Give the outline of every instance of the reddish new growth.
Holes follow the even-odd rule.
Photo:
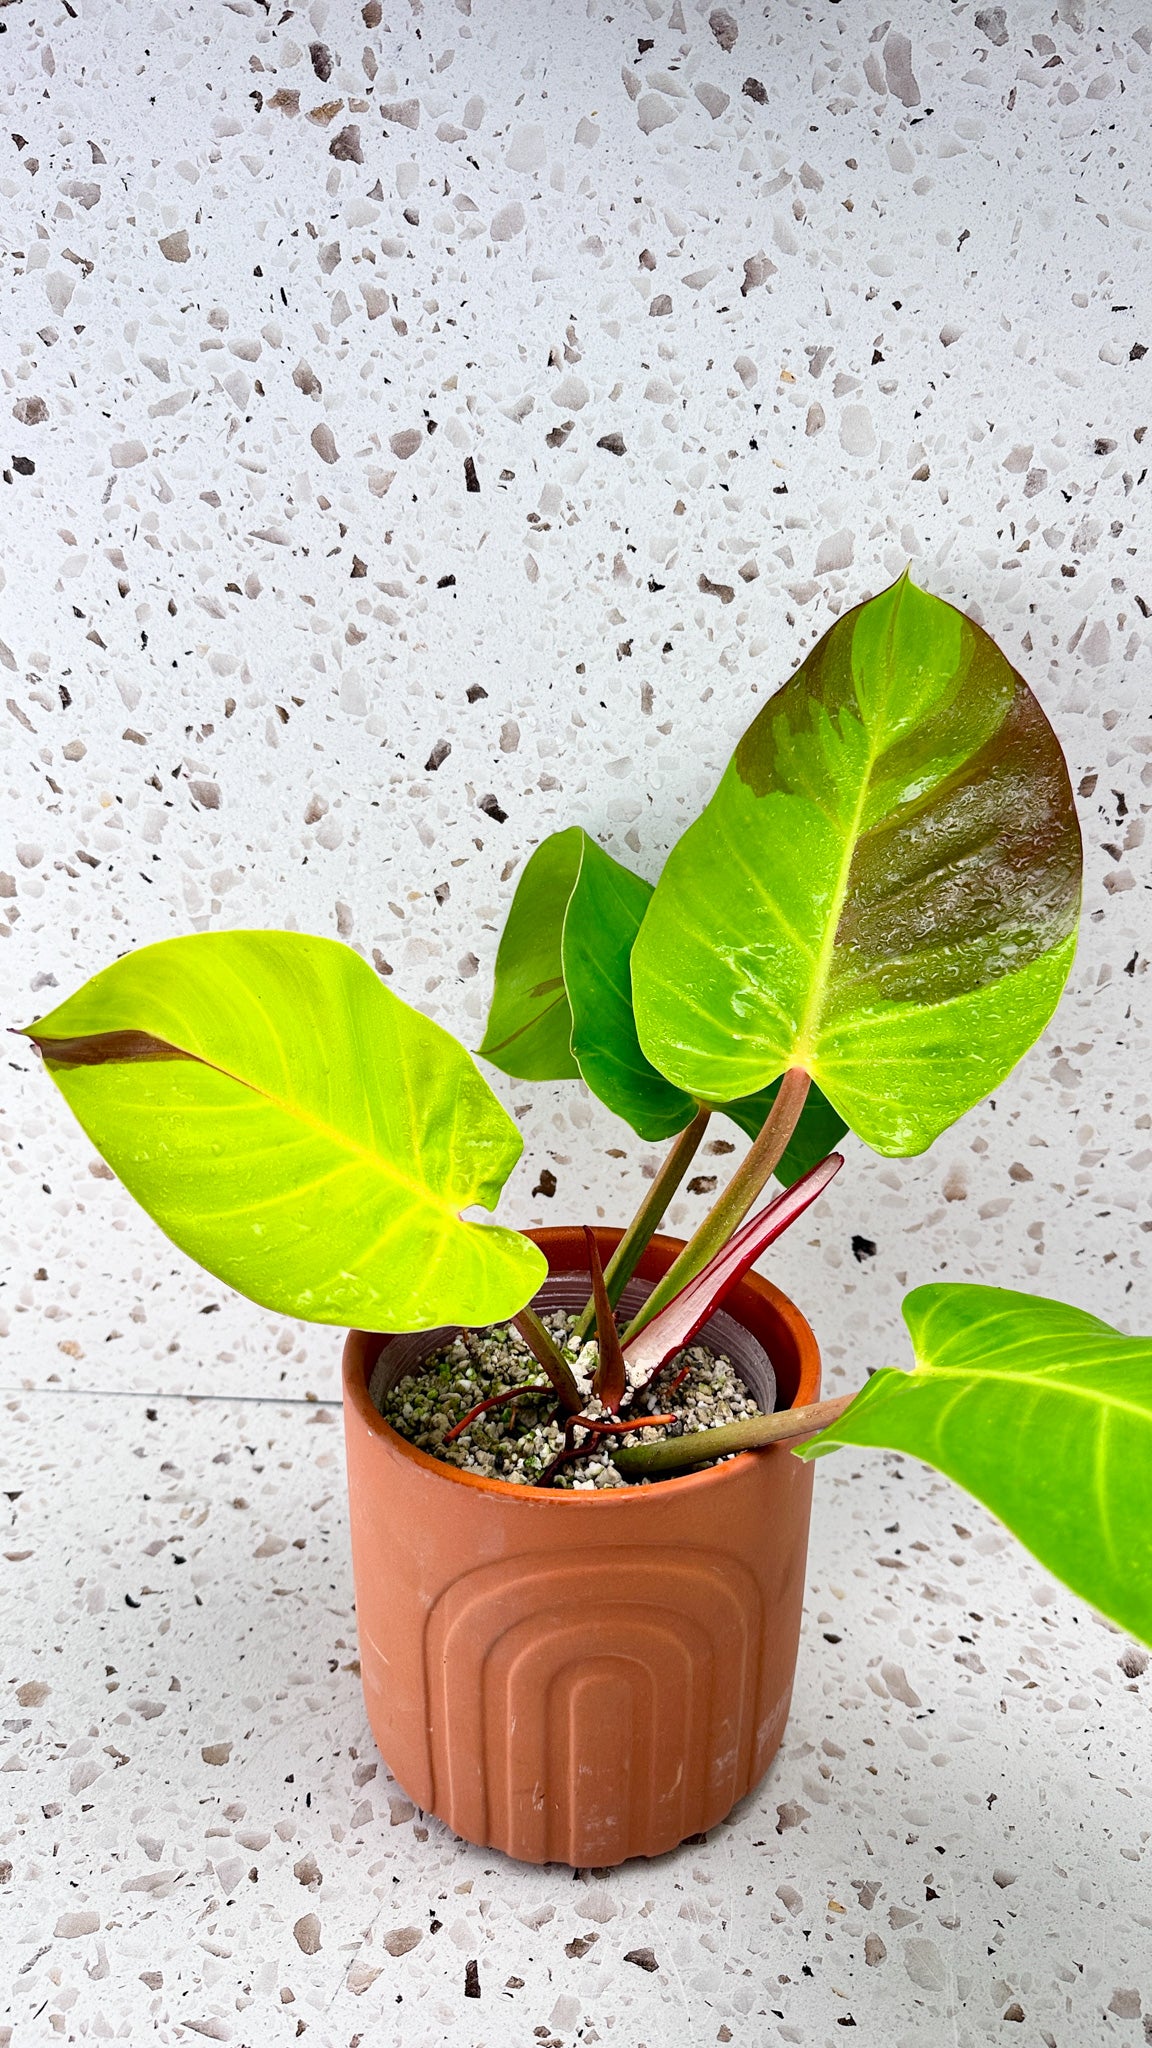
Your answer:
[[[611,1421],[583,1416],[568,1417],[565,1427],[565,1446],[544,1469],[536,1483],[542,1487],[550,1487],[559,1471],[568,1463],[593,1453],[605,1437],[618,1436],[647,1427],[669,1426],[677,1419],[672,1413],[639,1416],[635,1420]],[[574,1437],[576,1427],[583,1427],[589,1433],[579,1445],[575,1444]]]
[[[550,1383],[526,1383],[492,1396],[479,1402],[462,1417],[443,1437],[444,1445],[453,1442],[476,1420],[485,1412],[524,1396],[541,1393],[552,1395],[554,1390]]]
[[[585,1224],[584,1233],[588,1254],[595,1309],[598,1350],[598,1361],[592,1384],[593,1393],[611,1414],[618,1412],[627,1389],[627,1374],[624,1355],[605,1281],[597,1240],[592,1229]]]
[[[647,1392],[668,1362],[691,1341],[767,1247],[779,1238],[825,1189],[843,1164],[843,1155],[834,1152],[814,1166],[746,1222],[699,1273],[687,1281],[672,1301],[625,1346],[625,1365],[647,1367],[650,1375],[640,1391]]]

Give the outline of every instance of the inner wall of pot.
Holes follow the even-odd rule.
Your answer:
[[[764,1414],[773,1412],[776,1404],[776,1377],[772,1361],[761,1343],[734,1318],[720,1309],[707,1321],[692,1341],[727,1357]],[[369,1396],[379,1413],[392,1386],[418,1370],[421,1364],[451,1343],[464,1326],[455,1325],[394,1337],[382,1350],[369,1380]],[[576,1272],[549,1275],[534,1299],[533,1306],[542,1315],[559,1310],[581,1312],[589,1298],[589,1275]],[[635,1314],[652,1290],[652,1282],[634,1279],[625,1287],[619,1306],[628,1318]]]

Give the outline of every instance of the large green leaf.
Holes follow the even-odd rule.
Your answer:
[[[1042,1029],[1056,1004],[1073,958],[1080,886],[1080,837],[1061,748],[1034,697],[986,633],[952,607],[916,589],[906,578],[838,620],[748,729],[709,806],[672,851],[633,952],[633,986],[640,1043],[658,1069],[690,1093],[715,1098],[752,1093],[793,1065],[807,1070],[851,1128],[881,1153],[913,1154],[1001,1081]]]
[[[523,872],[498,949],[493,998],[481,1054],[508,1074],[531,1080],[582,1077],[592,1092],[649,1143],[681,1132],[698,1112],[698,1100],[666,1079],[640,1050],[632,1002],[630,954],[652,896],[652,886],[606,853],[579,827],[553,834],[534,851]],[[814,1088],[794,1137],[777,1171],[786,1185],[833,1148],[846,1126]],[[774,1099],[778,1081],[740,1102],[719,1104],[751,1138],[757,1134]]]
[[[532,1242],[510,1230],[464,1222],[459,1212],[473,1203],[492,1209],[523,1145],[514,1125],[455,1038],[386,991],[359,955],[330,940],[290,933],[239,931],[166,940],[125,956],[28,1029],[57,1084],[95,1146],[171,1239],[215,1275],[266,1307],[314,1321],[393,1331],[504,1320],[520,1309],[544,1278],[545,1261]]]
[[[811,1458],[846,1444],[891,1448],[924,1460],[958,1482],[996,1514],[1043,1564],[1085,1600],[1142,1639],[1152,1643],[1152,1516],[1148,1511],[1152,1470],[1152,1339],[1125,1336],[1082,1310],[1012,1291],[965,1284],[932,1284],[913,1291],[903,1305],[918,1364],[912,1375],[887,1369],[876,1372],[839,1421],[796,1453]]]

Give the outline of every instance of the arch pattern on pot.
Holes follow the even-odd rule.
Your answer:
[[[499,1847],[512,1843],[527,1860],[604,1866],[636,1852],[635,1843],[654,1854],[721,1818],[763,1770],[765,1725],[783,1727],[788,1700],[761,1700],[764,1636],[763,1590],[745,1564],[722,1552],[691,1548],[666,1557],[641,1547],[620,1546],[578,1559],[554,1553],[518,1556],[479,1568],[454,1581],[428,1612],[424,1641],[434,1809],[465,1837]]]

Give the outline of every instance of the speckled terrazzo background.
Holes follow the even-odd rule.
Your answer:
[[[1152,303],[1152,16],[1135,4],[742,6],[421,0],[270,10],[252,0],[164,7],[68,0],[0,7],[1,732],[5,751],[0,881],[4,1022],[25,1022],[122,948],[186,929],[286,923],[346,937],[407,997],[475,1043],[513,875],[547,831],[577,821],[649,875],[712,788],[736,734],[834,615],[902,569],[983,620],[1037,688],[1069,751],[1088,846],[1084,937],[1069,994],[1045,1040],[997,1097],[916,1162],[854,1158],[807,1232],[773,1257],[821,1335],[833,1387],[906,1355],[897,1306],[905,1287],[944,1273],[1061,1293],[1127,1327],[1152,1329],[1146,813],[1152,800],[1147,449]],[[453,1842],[385,1778],[358,1700],[337,1419],[337,1337],[275,1323],[191,1270],[110,1181],[16,1039],[4,1063],[3,1485],[8,1491],[0,1873],[13,2047],[57,2039],[392,2042],[832,2043],[1020,2040],[1075,2048],[1152,2038],[1148,1683],[1143,1655],[1061,1593],[952,1488],[894,1459],[831,1462],[819,1473],[808,1629],[786,1750],[759,1794],[708,1841],[606,1878],[520,1870]],[[656,1157],[581,1092],[496,1082],[527,1138],[505,1213],[519,1223],[627,1213]]]

